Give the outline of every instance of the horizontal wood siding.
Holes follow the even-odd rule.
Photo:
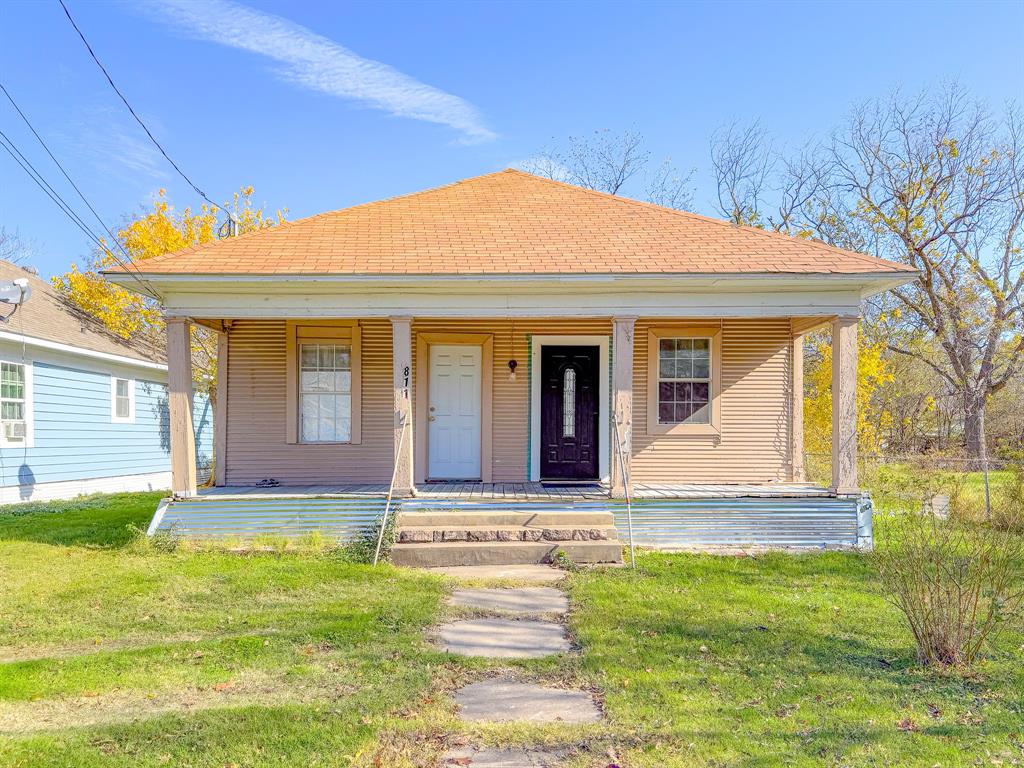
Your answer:
[[[415,318],[413,325],[414,341],[417,333],[493,333],[493,414],[492,430],[493,482],[522,482],[528,480],[530,409],[530,337],[534,335],[611,335],[611,318],[549,319],[527,319],[514,321],[505,319],[433,319]],[[516,382],[509,381],[508,363],[512,358],[518,362]]]
[[[283,484],[370,482],[390,482],[393,458],[392,429],[393,407],[391,321],[375,319],[359,322],[362,329],[362,431],[360,444],[308,445],[287,443],[287,419],[296,417],[287,413],[286,396],[286,323],[282,320],[236,320],[229,333],[226,484],[254,485],[264,479],[274,479]]]
[[[227,435],[227,484],[247,485],[270,477],[284,484],[343,483],[389,483],[393,459],[391,331],[390,320],[362,320],[362,440],[360,445],[289,445],[286,441],[285,364],[285,321],[237,320],[230,333]],[[647,329],[696,322],[692,317],[675,321],[641,319],[637,322],[634,351],[634,395],[633,480],[638,483],[752,483],[788,480],[790,456],[790,322],[788,318],[722,321],[722,399],[721,436],[713,437],[647,435]],[[419,333],[490,333],[493,338],[493,422],[491,438],[494,482],[524,482],[529,478],[530,400],[530,338],[535,335],[611,335],[611,318],[495,320],[414,318],[413,343]],[[508,360],[518,361],[516,382],[509,381]],[[413,384],[419,374],[414,365]]]
[[[713,483],[782,481],[788,479],[790,431],[790,320],[781,319],[723,320],[722,325],[722,389],[721,435],[715,437],[693,436],[649,435],[647,429],[648,372],[648,329],[673,324],[662,320],[639,320],[636,325],[634,356],[634,424],[632,476],[636,483]],[[694,321],[681,319],[680,324]]]

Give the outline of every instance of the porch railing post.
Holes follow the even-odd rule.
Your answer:
[[[618,461],[612,461],[611,490],[613,498],[626,498],[633,489],[626,487],[631,482],[633,387],[634,336],[636,316],[620,316],[613,318],[613,432],[616,436],[622,451]]]

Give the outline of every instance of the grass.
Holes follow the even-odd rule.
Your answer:
[[[465,740],[496,744],[552,743],[586,745],[570,762],[571,766],[847,766],[1024,764],[1024,634],[1009,631],[974,675],[926,672],[915,666],[913,646],[897,612],[882,599],[868,560],[861,554],[765,555],[757,559],[641,553],[636,573],[625,569],[573,572],[566,582],[574,603],[569,628],[583,650],[579,656],[520,662],[446,658],[425,641],[428,628],[449,612],[441,600],[451,584],[427,574],[350,563],[347,554],[318,548],[284,554],[237,555],[220,551],[158,550],[137,538],[156,505],[156,493],[0,509],[0,766],[433,766],[446,742]],[[456,720],[449,692],[459,683],[499,673],[592,688],[606,705],[608,722],[591,728],[465,725]]]

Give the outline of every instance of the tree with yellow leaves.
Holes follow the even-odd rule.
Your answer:
[[[112,284],[102,277],[101,272],[125,260],[121,249],[104,241],[103,246],[94,252],[83,270],[74,265],[64,274],[53,278],[53,285],[76,306],[98,319],[113,333],[123,338],[133,338],[161,346],[164,329],[160,308],[154,300]],[[152,209],[133,218],[116,232],[117,239],[133,263],[140,264],[151,258],[212,241],[219,236],[218,209],[204,204],[196,211],[187,207],[179,213],[174,210],[164,190],[159,190]],[[216,353],[213,335],[197,327],[193,333],[193,370],[198,388],[214,397],[216,377]],[[275,217],[267,217],[261,208],[255,208],[252,203],[253,187],[242,187],[225,209],[230,210],[240,233],[267,228],[283,221],[285,211],[278,211]]]
[[[862,454],[877,455],[881,450],[882,436],[889,431],[891,415],[876,405],[873,395],[879,388],[892,381],[891,364],[885,357],[885,344],[869,339],[862,329],[858,336],[858,357],[856,394],[858,451]],[[832,401],[832,349],[830,335],[826,332],[811,334],[808,341],[812,353],[808,355],[808,367],[805,373],[804,430],[805,450],[811,454],[829,454],[831,449]]]

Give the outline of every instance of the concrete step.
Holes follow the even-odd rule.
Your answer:
[[[525,541],[532,542],[549,541],[554,542],[600,540],[611,540],[616,538],[616,529],[611,525],[581,527],[577,524],[546,527],[532,525],[528,526],[503,526],[476,524],[471,525],[419,526],[400,524],[396,531],[396,540],[400,543],[422,543],[459,541],[482,542],[506,542]]]
[[[614,525],[614,517],[611,512],[591,511],[530,511],[504,510],[499,507],[493,510],[464,512],[452,511],[429,511],[401,512],[397,519],[398,526],[455,528],[465,526],[519,526],[528,525],[536,527],[609,527]]]
[[[398,543],[391,548],[391,560],[396,565],[410,567],[426,567],[531,564],[550,562],[558,550],[563,550],[571,560],[577,563],[622,563],[622,544],[617,540],[597,541],[531,542],[462,542]]]

